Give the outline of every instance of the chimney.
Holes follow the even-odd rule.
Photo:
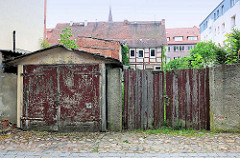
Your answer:
[[[13,52],[17,51],[16,50],[16,31],[14,29],[13,34]]]
[[[88,21],[86,20],[84,20],[84,26],[87,26],[88,25]]]
[[[124,21],[124,25],[128,25],[128,20],[125,19]]]
[[[46,21],[47,7],[47,0],[45,0],[44,3],[44,38],[42,39],[46,40],[47,33],[46,28]]]
[[[165,25],[165,19],[162,19],[161,23],[163,24],[161,25]]]

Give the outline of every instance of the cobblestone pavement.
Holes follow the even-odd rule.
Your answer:
[[[140,132],[132,132],[114,133],[110,132],[102,133],[98,132],[94,133],[59,133],[37,132],[27,132],[17,130],[7,134],[0,135],[0,157],[51,157],[240,157],[240,133],[210,133],[206,132],[199,136],[191,136],[163,134],[148,134]]]

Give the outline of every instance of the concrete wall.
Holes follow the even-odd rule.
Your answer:
[[[236,65],[223,65],[215,67],[211,69],[210,70],[210,127],[212,131],[240,131],[240,64]]]
[[[1,0],[0,3],[1,12],[0,17],[0,24],[1,28],[0,33],[1,34],[0,41],[0,49],[4,49],[11,50],[13,49],[13,32],[15,29],[16,33],[16,48],[18,49],[22,49],[30,51],[34,51],[40,49],[40,39],[43,38],[44,32],[44,0]]]
[[[17,120],[17,76],[16,74],[12,74],[4,73],[0,72],[0,120],[9,120],[11,123],[16,124]]]
[[[119,68],[112,68],[107,70],[107,112],[108,120],[107,118],[108,124],[108,129],[111,131],[121,131],[122,129],[122,70]]]

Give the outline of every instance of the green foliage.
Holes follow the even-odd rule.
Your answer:
[[[62,34],[60,34],[60,38],[61,38],[58,42],[63,45],[67,48],[71,49],[74,48],[78,48],[79,46],[75,43],[76,41],[76,39],[71,39],[72,35],[71,28],[67,28],[67,26],[63,31],[62,29]]]
[[[161,58],[162,62],[161,60],[161,70],[164,70],[166,65],[167,58],[166,53],[166,48],[164,44],[162,50]]]
[[[123,45],[122,52],[122,59],[123,65],[125,65],[129,66],[129,59],[128,55],[129,49],[126,45]]]
[[[199,42],[194,48],[190,50],[190,55],[193,61],[192,60],[191,66],[194,68],[200,68],[204,67],[213,66],[216,60],[216,54],[217,46],[211,41],[207,42]]]
[[[227,59],[226,63],[231,64],[239,62],[240,50],[240,30],[236,29],[233,29],[232,33],[228,34],[226,34],[227,39],[224,41],[225,45],[225,48],[227,52]]]
[[[49,41],[48,43],[45,39],[41,39],[41,48],[44,49],[50,47]]]
[[[227,59],[227,54],[225,50],[219,46],[217,46],[211,41],[207,42],[199,42],[194,48],[190,50],[190,57],[184,57],[180,59],[176,59],[169,62],[166,66],[166,70],[179,69],[197,68],[201,68],[210,67],[216,64],[223,64],[227,62],[228,58]]]
[[[212,132],[204,130],[201,130],[201,131],[189,129],[189,130],[181,128],[182,129],[177,130],[173,129],[170,127],[165,127],[163,126],[162,128],[154,130],[150,129],[151,130],[142,131],[144,130],[140,130],[134,131],[138,133],[143,133],[147,135],[156,134],[165,134],[177,136],[195,137],[199,137],[205,135],[212,135],[216,133],[217,132]],[[144,136],[144,140],[145,138],[147,136]]]
[[[172,60],[166,65],[165,70],[180,69],[185,69],[189,68],[189,63],[190,57],[182,57],[184,58],[180,58],[178,59]]]

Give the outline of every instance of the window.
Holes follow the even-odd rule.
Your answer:
[[[179,45],[180,51],[184,51],[184,46],[180,46]]]
[[[143,57],[143,50],[139,50],[139,57]]]
[[[161,67],[159,66],[155,66],[154,69],[157,70],[161,70]]]
[[[177,41],[183,41],[183,37],[174,37],[174,40]]]
[[[222,12],[222,16],[224,13],[224,6],[223,4],[221,8]]]
[[[171,58],[169,56],[167,59],[167,63],[171,61]]]
[[[168,50],[169,51],[171,51],[170,47],[171,48],[169,45]]]
[[[216,20],[216,13],[214,13],[214,20]]]
[[[236,23],[236,16],[235,16],[231,17],[232,28],[233,27],[235,27]]]
[[[234,6],[236,2],[235,0],[231,0],[231,6]]]
[[[131,48],[130,53],[130,57],[135,57],[135,50],[132,50]]]
[[[170,37],[167,37],[167,41],[170,41]]]
[[[220,27],[218,25],[218,35],[220,32]]]
[[[174,51],[179,51],[179,47],[178,46],[174,46]]]
[[[222,26],[222,33],[226,32],[225,31],[225,23],[223,23]]]
[[[217,18],[219,18],[219,10],[217,10]]]
[[[188,40],[191,41],[197,40],[197,36],[188,36]]]
[[[151,57],[155,57],[155,49],[151,49],[150,52],[151,54],[150,55]]]
[[[192,49],[192,46],[188,46],[188,50]]]

